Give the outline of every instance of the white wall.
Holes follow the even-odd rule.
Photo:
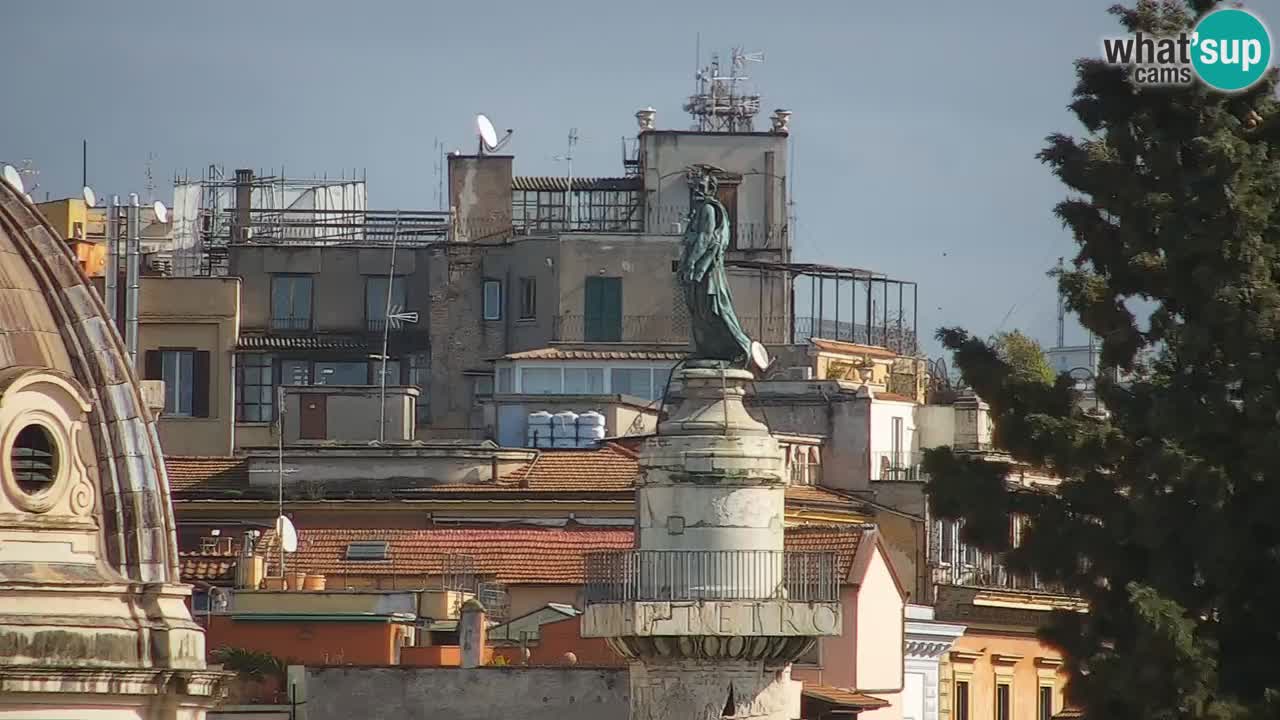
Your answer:
[[[916,407],[915,411],[917,428],[916,443],[912,449],[916,450],[953,445],[955,437],[955,412],[954,407],[947,405],[924,405]]]
[[[889,453],[894,449],[893,428],[893,418],[902,418],[902,440],[900,449],[905,452],[909,452],[916,448],[915,403],[875,400],[871,407],[871,421],[869,449],[874,462],[879,453]]]

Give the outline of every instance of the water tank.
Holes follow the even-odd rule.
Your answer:
[[[540,448],[552,448],[552,427],[553,417],[549,412],[539,411],[529,414],[527,422],[527,447]]]
[[[599,443],[606,435],[605,417],[600,413],[593,411],[588,411],[578,415],[577,431],[578,447],[591,447]]]
[[[577,439],[577,428],[578,414],[571,411],[556,412],[552,418],[552,447],[561,448],[574,448],[578,446]]]

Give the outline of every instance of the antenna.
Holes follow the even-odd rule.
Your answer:
[[[92,208],[96,206],[96,195],[92,188],[86,185],[82,189],[82,197],[87,207]]]
[[[1058,293],[1057,310],[1057,347],[1065,347],[1065,298],[1060,289]],[[1063,270],[1063,258],[1059,256],[1057,268],[1060,276]]]
[[[155,157],[154,153],[149,152],[146,160],[144,173],[145,179],[144,187],[146,191],[146,197],[147,201],[151,201],[154,197],[154,193],[155,185],[152,170],[152,163]]]
[[[498,139],[494,125],[485,114],[481,113],[476,116],[476,123],[479,140],[479,155],[483,155],[487,152],[496,152],[508,143],[514,131],[509,128],[501,140]]]
[[[152,206],[156,221],[163,224],[168,222],[168,209],[162,201],[156,200]]]
[[[564,213],[566,227],[572,229],[573,225],[572,211],[573,181],[573,155],[574,149],[579,139],[577,128],[571,128],[568,133],[567,150],[566,154],[554,157],[553,159],[566,161],[567,167],[567,178]]]
[[[685,104],[683,108],[695,118],[694,130],[704,132],[751,132],[753,119],[760,109],[760,95],[754,92],[739,94],[738,84],[751,78],[742,73],[747,62],[764,62],[764,52],[745,53],[741,48],[733,48],[728,76],[722,75],[719,54],[713,54],[711,64],[696,73],[697,89]]]
[[[276,522],[276,531],[280,538],[283,551],[291,553],[297,551],[297,533],[295,527],[289,518],[283,515],[279,515]]]

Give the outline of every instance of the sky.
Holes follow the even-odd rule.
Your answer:
[[[477,111],[516,131],[510,146],[517,175],[563,174],[568,129],[578,128],[575,176],[621,175],[621,138],[635,136],[635,110],[652,105],[660,128],[688,128],[681,104],[693,88],[697,57],[739,46],[766,56],[748,69],[765,107],[791,109],[795,259],[858,267],[919,283],[920,335],[929,336],[940,326],[961,326],[981,335],[1019,328],[1049,346],[1056,341],[1056,291],[1048,272],[1060,256],[1072,257],[1075,244],[1051,212],[1067,191],[1035,157],[1048,133],[1081,131],[1068,110],[1076,57],[1099,54],[1102,37],[1121,33],[1106,8],[1116,0],[988,0],[872,3],[859,0],[604,3],[581,0],[461,2],[296,0],[192,2],[93,2],[0,0],[7,72],[0,74],[0,161],[30,161],[39,170],[36,200],[79,195],[82,139],[88,141],[88,180],[100,196],[145,191],[149,165],[158,199],[170,201],[174,173],[197,175],[209,164],[283,170],[292,177],[367,172],[371,208],[435,209],[438,183],[435,143],[471,152]],[[1280,0],[1255,0],[1246,5],[1265,19],[1280,18]],[[1085,343],[1085,332],[1070,321],[1066,343]]]

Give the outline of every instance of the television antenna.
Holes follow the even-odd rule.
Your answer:
[[[514,131],[508,128],[505,135],[499,140],[495,127],[485,114],[481,113],[476,115],[476,124],[479,141],[478,155],[483,155],[487,152],[496,152],[508,143]]]
[[[755,92],[741,93],[738,86],[751,78],[743,73],[747,63],[764,63],[764,52],[747,53],[740,48],[734,48],[731,53],[728,76],[723,74],[719,54],[713,54],[711,64],[696,73],[696,91],[683,106],[695,119],[694,129],[703,132],[751,132],[753,119],[760,109],[761,96]]]
[[[404,312],[403,308],[393,303],[393,291],[396,278],[396,257],[400,224],[400,214],[397,210],[391,247],[387,280],[387,292],[384,316],[380,376],[380,392],[379,443],[385,442],[386,415],[386,394],[389,335],[392,328],[400,329],[405,322],[417,323],[419,319],[418,312]],[[485,118],[482,114],[477,118]],[[492,125],[488,126],[492,132]],[[482,144],[484,139],[482,131]]]
[[[577,128],[571,128],[568,133],[567,152],[563,155],[557,155],[552,158],[557,161],[565,161],[567,165],[567,183],[566,187],[564,215],[566,226],[571,229],[573,225],[572,213],[573,177],[573,155],[574,149],[579,140]]]
[[[4,163],[2,171],[4,181],[20,194],[25,194],[24,184],[21,173],[12,165]]]
[[[82,188],[82,197],[87,207],[92,208],[96,206],[96,202],[97,200],[96,195],[92,188],[87,185]]]
[[[152,205],[154,215],[157,222],[163,224],[168,222],[169,213],[167,208],[162,201],[156,200]]]

